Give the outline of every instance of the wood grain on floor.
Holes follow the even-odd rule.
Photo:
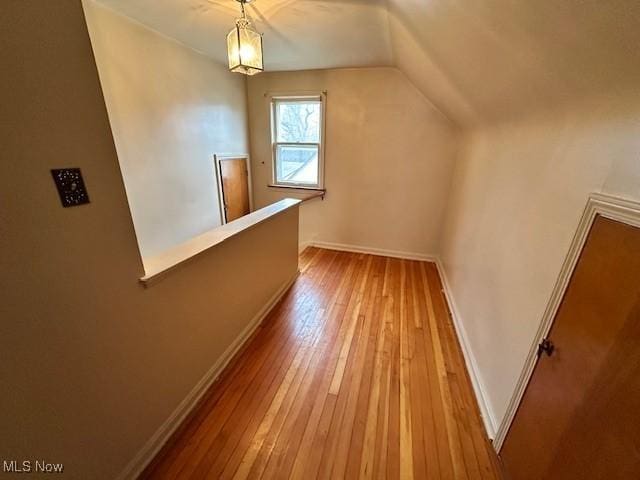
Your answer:
[[[144,473],[143,478],[328,479],[355,478],[424,479],[500,479],[494,452],[486,437],[445,302],[437,269],[432,263],[309,248],[300,255],[300,277],[219,379],[191,418]]]

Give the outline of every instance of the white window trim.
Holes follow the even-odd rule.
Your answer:
[[[311,92],[307,91],[303,92],[282,92],[266,94],[269,103],[270,121],[271,143],[272,182],[271,186],[282,188],[314,189],[323,190],[324,186],[325,156],[325,138],[326,110],[326,91],[319,92],[315,91]],[[277,135],[275,117],[275,105],[277,100],[296,101],[312,100],[320,100],[320,136],[318,144],[314,142],[308,143],[280,142],[276,141]],[[318,146],[318,183],[314,184],[294,182],[282,182],[277,180],[276,165],[276,153],[278,145]]]

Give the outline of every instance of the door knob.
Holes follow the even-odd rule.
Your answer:
[[[546,338],[542,340],[542,342],[538,345],[538,349],[537,354],[539,358],[543,352],[547,354],[547,356],[551,356],[555,348],[553,344],[549,339]]]

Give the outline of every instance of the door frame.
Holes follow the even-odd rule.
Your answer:
[[[538,359],[537,352],[539,343],[548,335],[588,236],[596,216],[600,216],[640,228],[640,203],[632,200],[600,193],[593,193],[589,195],[588,200],[548,302],[521,373],[503,419],[496,433],[493,443],[494,449],[499,453],[512,423],[534,370]]]
[[[222,225],[227,224],[226,215],[224,207],[224,198],[222,182],[221,162],[228,160],[233,160],[244,159],[246,163],[248,175],[247,181],[248,185],[249,206],[250,212],[254,212],[253,193],[253,185],[250,158],[248,154],[214,154],[213,157],[219,203],[219,208],[220,220]]]

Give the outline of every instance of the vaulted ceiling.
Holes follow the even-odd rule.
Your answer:
[[[385,0],[255,0],[246,6],[247,12],[260,32],[264,34],[265,68],[270,71],[316,69],[355,66],[392,65],[392,57]],[[226,36],[240,15],[240,4],[234,0],[98,0],[103,4],[154,29],[222,62],[226,62]]]
[[[248,6],[248,13],[264,36],[266,69],[271,71],[347,67],[396,65],[446,115],[461,126],[512,117],[534,109],[595,95],[614,95],[640,86],[640,0],[256,0]],[[226,61],[225,38],[240,10],[235,0],[98,0],[103,4],[165,35],[173,38],[222,62]]]

